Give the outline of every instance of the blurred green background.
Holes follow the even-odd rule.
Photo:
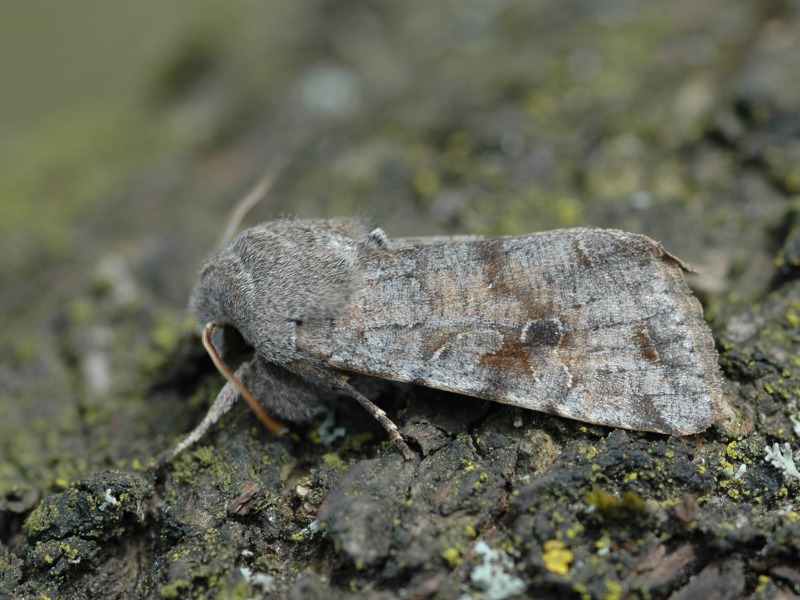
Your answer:
[[[712,274],[700,287],[719,289],[719,277],[733,265],[758,277],[763,265],[747,266],[740,257],[717,257],[707,249],[740,238],[753,211],[770,213],[776,205],[762,198],[756,207],[730,179],[739,166],[731,154],[708,142],[708,133],[730,116],[726,98],[766,94],[779,106],[796,97],[794,38],[781,28],[780,12],[772,4],[604,1],[600,2],[369,2],[338,3],[316,0],[224,3],[207,1],[112,5],[93,0],[70,5],[44,2],[4,3],[0,27],[0,241],[0,302],[13,322],[27,312],[39,290],[58,287],[64,267],[85,269],[107,252],[124,251],[136,262],[146,250],[170,245],[163,279],[174,282],[166,296],[176,304],[192,282],[194,266],[211,246],[227,211],[277,156],[290,160],[281,183],[252,217],[362,215],[377,221],[394,236],[447,232],[512,233],[574,225],[611,226],[648,233],[691,262],[702,262]],[[796,172],[779,155],[776,168],[788,186],[798,186]]]

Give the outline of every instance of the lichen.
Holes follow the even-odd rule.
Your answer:
[[[784,443],[782,449],[778,443],[774,443],[772,447],[768,446],[764,448],[765,455],[765,461],[771,464],[776,468],[783,472],[784,476],[800,480],[800,473],[795,462],[791,447],[788,443]]]
[[[514,564],[508,555],[503,552],[492,549],[484,540],[479,540],[474,547],[475,554],[481,558],[481,563],[475,566],[470,573],[471,586],[481,593],[481,597],[487,600],[501,600],[522,593],[525,589],[525,582],[514,573]]]
[[[574,558],[572,551],[567,547],[565,543],[559,540],[552,539],[545,542],[543,547],[544,551],[542,557],[546,569],[551,572],[560,575],[566,575]]]

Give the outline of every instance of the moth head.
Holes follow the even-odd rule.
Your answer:
[[[189,312],[195,320],[201,333],[210,322],[220,326],[232,326],[239,329],[238,322],[242,317],[245,303],[243,297],[247,289],[242,280],[245,276],[237,257],[225,253],[221,253],[211,257],[202,268],[189,300]]]

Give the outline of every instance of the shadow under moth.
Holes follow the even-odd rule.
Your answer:
[[[252,350],[252,357],[231,374],[203,421],[185,440],[157,460],[162,465],[200,438],[231,407],[241,392],[268,428],[278,431],[282,428],[264,412],[295,422],[310,420],[325,399],[346,393],[377,417],[406,459],[414,457],[393,422],[347,380],[354,374],[421,385],[606,426],[671,434],[691,434],[705,429],[719,419],[724,390],[713,340],[699,304],[683,278],[684,264],[646,236],[621,231],[583,228],[551,231],[515,237],[451,237],[389,239],[381,229],[370,229],[358,220],[283,220],[262,223],[245,231],[206,261],[190,299],[190,312],[204,330],[204,342],[222,370],[226,369],[211,340],[215,327],[235,327]]]

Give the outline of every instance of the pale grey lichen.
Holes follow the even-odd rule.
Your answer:
[[[307,526],[300,530],[297,534],[305,538],[310,538],[321,532],[322,538],[327,537],[329,531],[325,530],[322,530],[319,521],[315,519]]]
[[[742,463],[735,472],[732,468],[727,468],[723,469],[723,473],[730,479],[737,480],[742,478],[745,474],[747,470],[746,464]]]
[[[793,416],[788,416],[791,421],[793,425],[793,429],[795,436],[800,437],[800,418]]]
[[[483,540],[477,542],[474,548],[475,553],[482,557],[482,563],[473,568],[470,578],[472,587],[482,593],[478,596],[487,600],[501,600],[520,594],[525,591],[525,585],[523,581],[513,574],[514,563],[505,552],[494,550]]]
[[[105,511],[107,507],[113,506],[117,506],[120,502],[112,495],[110,487],[105,490],[103,499],[97,508],[101,511]]]
[[[260,572],[254,572],[249,567],[243,566],[239,570],[245,580],[254,588],[260,588],[264,594],[269,594],[275,591],[275,578],[268,574]]]
[[[784,443],[782,450],[778,443],[774,443],[772,447],[766,446],[765,451],[766,455],[765,460],[784,473],[784,475],[800,480],[800,474],[795,463],[791,447],[788,443]]]
[[[325,418],[318,428],[317,432],[323,444],[327,447],[329,446],[337,439],[345,437],[346,431],[344,427],[339,426],[335,426],[334,416],[332,412],[327,412]]]

